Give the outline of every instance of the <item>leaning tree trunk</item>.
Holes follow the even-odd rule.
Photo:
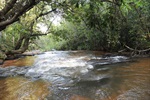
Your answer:
[[[28,49],[30,38],[28,37],[24,37],[24,38],[21,42],[20,40],[17,42],[21,44],[17,44],[17,45],[14,50],[10,50],[4,53],[8,56],[7,57],[6,59],[12,59],[16,58],[18,54],[22,54],[23,53]]]
[[[0,31],[4,30],[7,26],[19,20],[20,16],[21,16],[32,8],[36,5],[41,1],[43,0],[6,0],[6,3],[3,9],[0,10]]]
[[[25,37],[24,36],[20,36],[20,37],[15,46],[15,50],[18,50],[20,48]]]

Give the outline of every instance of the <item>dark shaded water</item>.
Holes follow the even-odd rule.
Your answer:
[[[0,71],[0,100],[150,100],[150,58],[145,58],[129,59],[128,57],[120,56],[101,56],[105,53],[100,52],[78,51],[51,51],[44,54],[33,57],[28,57],[17,60],[9,61],[5,62],[3,66],[1,66]]]

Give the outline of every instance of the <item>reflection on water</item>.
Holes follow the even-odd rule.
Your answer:
[[[106,88],[105,86],[100,88],[97,91],[96,89],[97,97],[97,98],[101,98],[103,100],[109,100],[107,99],[114,100],[149,100],[150,98],[150,86],[149,88],[150,80],[150,59],[148,58],[141,58],[143,59],[138,59],[138,62],[134,62],[130,63],[120,64],[106,66],[104,67],[109,67],[112,69],[109,72],[111,76],[109,84],[107,84]],[[106,99],[105,97],[106,95]]]
[[[48,89],[48,85],[50,84],[45,84],[47,83],[40,80],[36,81],[32,81],[25,78],[19,77],[8,77],[10,78],[1,79],[0,82],[0,100],[44,100],[48,94],[50,94],[49,90]]]
[[[127,66],[119,67],[115,69],[112,73],[114,73],[114,79],[117,79],[122,81],[118,81],[121,83],[116,86],[116,82],[112,83],[113,84],[111,85],[116,87],[116,93],[117,93],[116,95],[117,99],[130,100],[150,100],[150,85],[149,87],[150,81],[150,59],[148,58],[141,58],[143,59],[138,59],[138,62],[136,62],[132,63]],[[112,95],[115,95],[113,92]]]
[[[7,78],[0,78],[0,100],[150,100],[150,58],[137,58],[132,61],[128,57],[120,56],[108,56],[104,57],[100,54],[104,54],[101,52],[91,52],[79,51],[81,52],[75,51],[56,51],[52,52],[47,52],[34,58],[30,57],[25,58],[5,63],[4,66],[7,68],[0,68],[0,75],[1,77],[5,76]],[[25,67],[11,67],[9,68],[5,66],[27,66]],[[16,75],[20,75],[23,77],[16,77]],[[32,67],[27,67],[30,65]],[[27,78],[24,77],[29,77]]]

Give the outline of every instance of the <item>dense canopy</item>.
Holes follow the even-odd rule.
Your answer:
[[[23,53],[27,50],[40,49],[44,50],[44,51],[53,49],[70,50],[92,50],[115,51],[123,51],[128,50],[134,52],[134,54],[145,54],[149,53],[150,43],[150,8],[150,0],[88,0],[6,0],[1,0],[0,3],[0,43],[0,52],[4,54],[8,57]]]

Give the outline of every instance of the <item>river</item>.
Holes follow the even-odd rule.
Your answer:
[[[130,58],[125,56],[106,54],[104,52],[92,51],[50,51],[39,55],[33,56],[24,57],[14,60],[5,61],[3,65],[0,66],[0,100],[150,100],[150,58]]]

